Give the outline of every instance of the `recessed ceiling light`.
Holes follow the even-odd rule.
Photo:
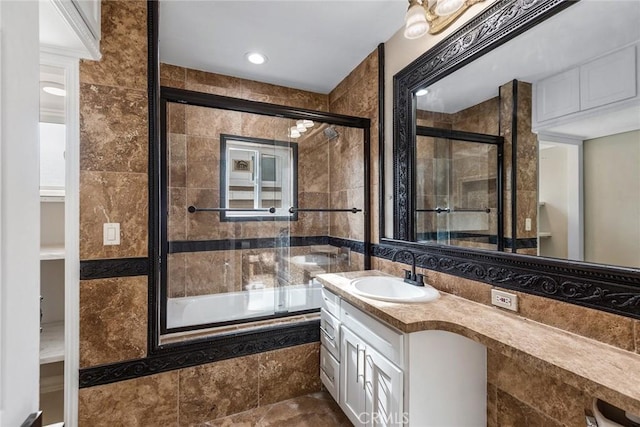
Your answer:
[[[250,52],[245,55],[248,61],[254,64],[259,65],[263,64],[267,61],[267,57],[264,55],[260,53],[254,52]]]
[[[418,89],[420,90],[416,91],[416,96],[423,96],[427,94],[428,93],[428,89],[422,88],[424,89]]]
[[[46,82],[41,82],[41,86],[43,91],[47,93],[55,96],[59,96],[63,97],[66,96],[66,90],[65,90],[63,85],[58,83],[45,81]]]

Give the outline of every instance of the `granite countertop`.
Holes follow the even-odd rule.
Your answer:
[[[323,274],[316,277],[328,289],[363,311],[405,333],[429,330],[442,330],[462,335],[516,360],[527,363],[536,368],[594,396],[633,413],[640,414],[640,355],[588,338],[530,320],[506,311],[442,292],[439,300],[423,303],[393,303],[357,296],[349,290],[351,280],[358,277],[387,274],[374,270],[344,273]]]

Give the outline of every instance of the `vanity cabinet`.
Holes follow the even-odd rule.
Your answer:
[[[429,427],[486,426],[486,347],[466,338],[449,332],[432,330],[404,333],[380,321],[323,287],[323,306],[321,314],[321,348],[320,375],[322,382],[353,424],[357,426],[379,425]],[[335,346],[340,350],[335,358],[332,352]]]
[[[384,357],[365,341],[348,328],[342,327],[342,355],[340,395],[340,406],[351,421],[356,425],[391,425],[402,424],[403,410],[403,371]]]

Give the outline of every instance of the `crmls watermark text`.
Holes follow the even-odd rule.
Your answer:
[[[371,413],[367,412],[364,412],[357,415],[357,417],[360,423],[367,424],[373,423],[374,424],[381,424],[386,425],[391,424],[395,425],[400,424],[408,424],[409,420],[408,413],[395,413],[387,414],[376,412]]]

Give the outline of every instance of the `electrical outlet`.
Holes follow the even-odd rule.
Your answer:
[[[509,293],[495,289],[491,289],[491,300],[493,305],[511,310],[517,312],[518,308],[517,299],[517,295]]]
[[[531,218],[526,218],[525,221],[525,231],[531,231],[532,229],[532,222]]]

